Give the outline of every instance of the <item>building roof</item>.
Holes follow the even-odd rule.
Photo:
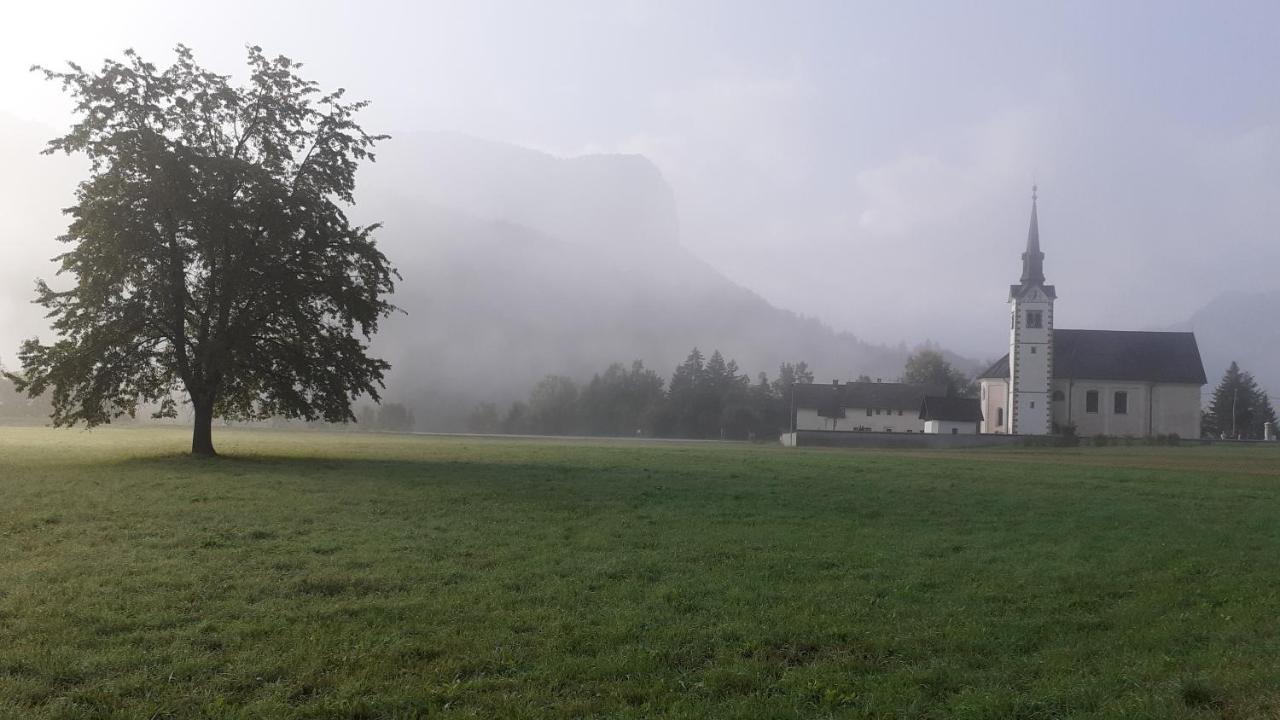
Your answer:
[[[1024,297],[1033,288],[1038,288],[1051,299],[1056,299],[1056,290],[1054,286],[1045,284],[1045,278],[1043,268],[1044,254],[1041,250],[1038,227],[1037,188],[1033,186],[1032,198],[1033,202],[1029,226],[1026,249],[1022,255],[1022,271],[1019,284],[1010,286],[1009,296],[1011,300]]]
[[[1043,285],[1045,281],[1043,267],[1044,253],[1040,250],[1037,210],[1037,197],[1036,188],[1033,186],[1033,203],[1028,233],[1026,251],[1022,254],[1023,268],[1020,280],[1023,287],[1032,284]]]
[[[1053,331],[1053,376],[1059,378],[1197,384],[1203,386],[1207,381],[1195,336],[1190,332],[1157,332],[1057,329]],[[983,378],[1009,378],[1009,359],[1007,354],[978,377]]]
[[[924,398],[929,394],[939,395],[945,392],[943,388],[901,383],[851,382],[842,385],[828,384],[796,384],[795,389],[795,402],[797,407],[829,409],[840,408],[871,408],[918,411]]]
[[[965,398],[949,396],[935,396],[931,395],[925,397],[920,409],[919,418],[925,420],[951,421],[958,422],[979,422],[983,419],[980,400],[976,398]]]

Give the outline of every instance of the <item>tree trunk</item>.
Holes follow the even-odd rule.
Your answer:
[[[191,454],[195,455],[211,457],[216,455],[212,440],[213,403],[209,401],[196,400],[193,402],[195,413]]]

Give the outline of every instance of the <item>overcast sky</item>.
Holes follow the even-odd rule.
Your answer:
[[[1059,326],[1140,329],[1174,324],[1222,290],[1280,287],[1280,3],[1074,2],[1050,3],[658,2],[320,2],[26,2],[5,7],[0,35],[0,123],[65,126],[67,103],[55,87],[27,72],[27,66],[73,60],[92,66],[130,46],[162,65],[176,42],[188,43],[211,69],[240,74],[246,42],[306,63],[311,78],[375,101],[364,120],[371,131],[452,130],[568,155],[590,152],[640,152],[656,162],[676,192],[684,245],[732,278],[774,302],[878,342],[934,340],[978,358],[999,356],[1006,341],[1005,294],[1018,275],[1033,180],[1041,185],[1041,233],[1047,278],[1059,288]],[[38,240],[21,234],[0,238],[22,269],[22,278],[46,272],[29,259]],[[7,177],[0,188],[19,188],[30,179]]]

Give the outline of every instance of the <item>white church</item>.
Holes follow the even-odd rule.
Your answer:
[[[1055,287],[1046,284],[1039,235],[1035,191],[1020,283],[1009,288],[1010,318],[1009,353],[979,376],[982,432],[1030,435],[1050,434],[1074,425],[1078,435],[1146,436],[1176,434],[1187,439],[1200,436],[1201,390],[1206,378],[1194,333],[1058,329],[1054,326]]]

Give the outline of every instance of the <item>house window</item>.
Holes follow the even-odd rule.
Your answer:
[[[1031,401],[1030,404],[1030,409],[1035,409],[1036,406],[1035,401]]]
[[[1117,391],[1114,395],[1114,413],[1120,415],[1127,414],[1127,392],[1121,391]]]
[[[903,410],[899,409],[898,412],[898,416],[902,416],[903,414]]]
[[[997,408],[997,426],[1004,426],[1004,410],[1001,406],[1001,408]]]
[[[951,434],[958,434],[958,428],[954,428],[954,426],[951,430]]]
[[[1060,390],[1055,390],[1052,394],[1052,400],[1056,402],[1060,402],[1064,400],[1065,397],[1063,392]]]
[[[1099,412],[1099,393],[1095,390],[1091,390],[1086,393],[1085,412],[1095,414]]]
[[[1043,327],[1043,320],[1042,311],[1038,310],[1027,310],[1026,327],[1029,328],[1034,328],[1038,329]]]
[[[873,412],[871,408],[867,408],[866,410],[866,414],[868,417],[872,416]]]
[[[1030,348],[1030,353],[1033,354],[1037,354],[1037,346],[1033,345]]]
[[[874,410],[876,415],[880,415],[881,413],[881,409],[878,408]]]

